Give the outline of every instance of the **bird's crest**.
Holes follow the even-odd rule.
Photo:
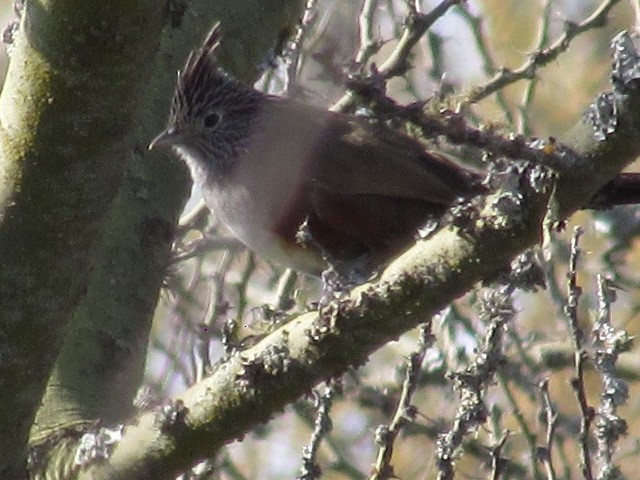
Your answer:
[[[172,106],[172,117],[174,121],[179,121],[179,117],[186,115],[195,115],[199,113],[201,108],[218,98],[220,100],[226,98],[233,89],[238,86],[238,82],[225,72],[219,65],[216,58],[222,35],[220,23],[216,23],[207,35],[201,47],[197,50],[192,51],[188,58],[182,71],[178,73],[177,85]]]
[[[178,74],[178,81],[183,90],[189,90],[189,87],[200,83],[204,74],[208,72],[218,70],[216,59],[216,52],[220,45],[220,41],[222,37],[222,31],[220,22],[217,22],[208,33],[200,49],[196,51],[191,52],[182,71]]]

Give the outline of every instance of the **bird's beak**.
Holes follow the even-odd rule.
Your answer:
[[[157,147],[170,147],[176,144],[181,137],[180,133],[174,129],[170,128],[162,132],[152,140],[148,146],[148,150],[151,150]]]

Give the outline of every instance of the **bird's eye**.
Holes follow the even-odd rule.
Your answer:
[[[205,128],[213,128],[217,126],[220,122],[221,120],[221,114],[218,112],[210,112],[205,115],[203,119],[203,124]]]

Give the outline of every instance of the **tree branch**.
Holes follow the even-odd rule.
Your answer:
[[[155,0],[141,0],[133,3],[119,0],[107,3],[66,0],[51,2],[27,1],[12,47],[11,61],[0,100],[0,221],[0,317],[2,324],[0,339],[2,392],[0,404],[0,478],[26,478],[26,450],[27,436],[53,364],[66,333],[66,327],[85,291],[85,285],[91,267],[89,259],[99,220],[108,208],[122,176],[125,160],[132,147],[131,123],[139,103],[141,90],[149,75],[148,70],[163,18]]]
[[[616,125],[601,139],[599,127],[591,122],[582,123],[570,133],[570,145],[578,155],[558,156],[556,185],[542,165],[529,166],[503,183],[503,189],[464,208],[454,221],[427,240],[423,240],[391,264],[374,283],[362,285],[326,308],[297,316],[254,346],[226,357],[217,364],[208,378],[190,388],[162,410],[143,413],[128,428],[109,461],[90,470],[85,478],[114,480],[139,477],[168,478],[211,454],[229,442],[240,437],[256,424],[266,421],[320,381],[343,372],[350,366],[361,364],[376,349],[422,321],[468,290],[479,280],[492,277],[517,254],[541,239],[550,201],[562,219],[584,204],[606,182],[640,153],[639,133],[640,125],[639,92],[634,68],[640,63],[628,36],[620,35],[615,42],[616,62],[622,57],[634,59],[615,72],[616,93],[609,97],[615,103]],[[181,415],[166,415],[178,410]],[[599,111],[606,107],[601,101]]]
[[[92,433],[96,421],[119,422],[131,413],[132,399],[143,371],[151,319],[170,254],[173,226],[190,190],[187,173],[180,162],[144,152],[149,139],[164,125],[177,70],[216,18],[225,21],[227,39],[221,60],[243,81],[256,79],[259,61],[285,23],[297,21],[302,0],[211,2],[202,0],[189,2],[190,12],[165,12],[158,1],[120,2],[90,2],[75,0],[28,2],[12,53],[12,61],[0,104],[0,152],[0,252],[0,294],[3,324],[0,347],[4,353],[0,373],[3,383],[0,443],[0,477],[25,478],[26,440],[37,407],[42,402],[30,440],[32,450],[31,475],[43,475],[77,470],[87,458],[78,460],[75,453],[80,435]],[[170,13],[173,27],[164,31],[157,64],[153,62],[165,13]],[[246,24],[261,26],[248,30]]]

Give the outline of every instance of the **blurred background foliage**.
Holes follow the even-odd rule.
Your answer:
[[[583,230],[577,278],[583,292],[578,308],[580,324],[588,338],[597,309],[596,275],[603,272],[620,286],[612,311],[615,326],[638,336],[640,296],[640,250],[636,234],[640,226],[640,215],[634,206],[598,212],[584,211],[573,216],[563,231],[556,234],[543,253],[548,289],[515,293],[513,300],[516,311],[505,340],[506,363],[484,396],[491,415],[485,426],[466,438],[456,469],[458,478],[491,478],[491,449],[507,434],[499,456],[507,461],[501,468],[502,478],[550,478],[542,462],[534,458],[547,433],[539,383],[548,378],[550,399],[558,415],[552,450],[557,478],[581,478],[579,434],[580,413],[570,381],[574,378],[572,339],[564,311],[571,231],[578,224]],[[147,381],[139,396],[140,404],[157,402],[199,380],[226,349],[249,344],[279,321],[278,310],[301,310],[318,297],[318,280],[296,275],[263,261],[239,245],[199,204],[196,191],[187,207],[157,311],[147,369]],[[501,67],[517,69],[540,44],[542,30],[546,46],[562,35],[565,21],[581,22],[602,4],[602,0],[469,0],[467,11],[453,7],[413,49],[410,72],[389,82],[389,95],[403,103],[423,100],[437,94],[448,95],[451,103],[477,85],[485,84]],[[633,27],[633,1],[621,2],[608,14],[608,25],[581,33],[558,59],[538,70],[536,79],[517,82],[473,106],[470,117],[480,124],[540,137],[557,136],[575,123],[598,93],[607,90],[610,67],[609,42],[618,31]],[[478,299],[485,287],[479,287],[433,320],[434,344],[426,353],[413,404],[416,413],[395,443],[392,464],[398,478],[437,478],[437,437],[451,428],[459,403],[446,372],[464,370],[479,347],[487,326],[478,316]],[[416,350],[419,333],[416,329],[381,349],[363,366],[346,374],[331,410],[332,432],[322,441],[317,460],[326,479],[361,478],[370,474],[377,452],[375,428],[390,421],[397,404],[408,356]],[[344,93],[345,79],[359,46],[358,19],[362,9],[362,1],[319,0],[308,21],[294,77],[286,77],[291,65],[279,58],[265,59],[272,64],[258,85],[275,93],[286,93],[308,102],[328,107]],[[282,479],[295,477],[301,465],[302,449],[309,441],[316,414],[312,397],[300,400],[281,415],[231,446],[199,471],[214,467],[218,478]],[[637,478],[636,461],[640,461],[640,364],[637,348],[619,358],[618,367],[629,384],[629,400],[619,413],[628,421],[628,435],[618,442],[614,460],[625,478]],[[373,35],[384,42],[372,61],[379,65],[392,50],[407,13],[407,1],[378,0],[373,19]],[[588,368],[584,378],[588,403],[597,408],[603,388],[600,375]],[[11,1],[0,1],[0,19],[4,25],[13,17]],[[417,1],[420,11],[429,12],[436,0]],[[6,71],[6,56],[2,51],[0,72]],[[589,444],[596,444],[591,430]],[[597,460],[592,450],[595,472]]]

